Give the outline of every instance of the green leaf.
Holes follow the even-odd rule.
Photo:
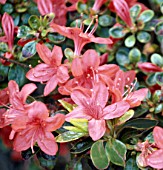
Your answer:
[[[75,132],[80,133],[86,132],[81,129],[73,126],[63,126],[64,129]]]
[[[90,156],[92,161],[94,165],[97,169],[105,169],[107,168],[109,164],[109,160],[108,160],[104,147],[103,142],[104,141],[100,140],[96,142],[92,145],[90,152]]]
[[[30,58],[36,54],[36,46],[37,42],[35,41],[31,41],[24,45],[23,49],[22,47],[22,56],[25,60],[26,59]]]
[[[78,119],[72,118],[74,119],[70,119],[70,123],[72,124],[76,127],[77,127],[85,132],[88,132],[88,120],[86,119]]]
[[[25,38],[28,34],[31,29],[27,26],[23,25],[19,27],[17,35],[18,38]]]
[[[130,62],[134,63],[138,63],[136,62],[140,61],[141,55],[141,53],[139,49],[135,48],[134,48],[130,50],[129,54],[129,58]]]
[[[147,77],[146,82],[149,86],[152,86],[156,84],[156,75],[157,74],[153,73],[151,74]]]
[[[116,124],[114,125],[118,126],[124,123],[130,119],[134,116],[134,110],[129,110],[129,111],[124,114],[124,115],[119,118],[116,119]]]
[[[46,14],[44,17],[42,22],[42,26],[47,27],[53,20],[55,18],[55,14],[51,12],[51,13]]]
[[[155,13],[151,10],[146,10],[144,11],[143,11],[140,15],[138,19],[138,21],[143,21],[143,23],[145,23],[149,21],[153,18],[154,14]]]
[[[161,73],[156,73],[156,81],[158,85],[163,86],[163,72],[159,72]]]
[[[128,49],[126,48],[121,48],[117,51],[116,56],[116,60],[119,65],[124,66],[128,65],[130,62],[128,56]]]
[[[63,42],[64,40],[65,42],[65,37],[57,33],[52,33],[54,34],[49,33],[47,37],[50,41],[56,44],[59,44]]]
[[[117,27],[111,27],[113,28],[109,29],[109,35],[113,37],[114,38],[122,38],[127,34],[124,32],[124,28],[119,26],[115,26]]]
[[[2,42],[0,42],[0,51],[3,52],[7,52],[8,50],[8,45],[6,43]]]
[[[138,31],[137,37],[138,41],[142,43],[146,43],[150,41],[151,39],[151,35],[145,31],[140,31],[139,33]]]
[[[5,66],[0,63],[0,82],[4,81],[5,79],[8,75],[9,67],[7,66]]]
[[[138,16],[141,10],[141,6],[139,5],[135,5],[130,8],[130,13],[131,17],[135,20]]]
[[[153,55],[152,53],[151,60],[152,63],[161,67],[163,66],[163,57],[160,55],[156,53],[154,53]]]
[[[64,53],[67,59],[71,62],[73,61],[74,56],[74,52],[71,50],[73,49],[67,48],[64,50]]]
[[[88,10],[88,6],[80,1],[77,3],[77,11],[80,13],[84,13]]]
[[[2,7],[2,11],[3,13],[8,12],[6,13],[11,14],[14,10],[14,9],[13,5],[9,3],[5,3]]]
[[[154,113],[157,114],[162,112],[163,110],[163,103],[158,104],[155,108]]]
[[[125,46],[131,48],[129,47],[133,47],[135,44],[136,40],[134,35],[132,35],[128,36],[125,40]]]
[[[155,90],[154,94],[152,96],[152,102],[155,103],[159,103],[161,100],[162,95],[162,91],[160,90]]]
[[[25,78],[26,72],[27,70],[18,65],[17,65],[15,66],[14,66],[9,69],[8,78],[9,82],[11,80],[15,80],[19,86],[23,86],[27,81],[26,76]]]
[[[76,162],[73,168],[73,170],[82,170],[83,169],[82,164],[81,162]]]
[[[62,105],[64,108],[70,112],[73,110],[73,105],[63,100],[58,100]]]
[[[152,120],[144,118],[136,118],[138,119],[131,120],[127,122],[123,125],[123,129],[125,127],[126,129],[126,127],[130,128],[139,129],[139,130],[144,129],[149,129],[157,125],[158,121],[154,120]]]
[[[30,17],[28,21],[29,24],[31,28],[35,30],[39,29],[40,25],[40,19],[37,17],[39,16],[33,15],[31,16]]]
[[[134,118],[140,117],[141,116],[148,111],[148,108],[144,107],[141,105],[133,110],[135,111],[134,115]]]
[[[99,17],[99,24],[104,27],[106,27],[110,26],[114,24],[114,18],[109,15],[103,15]]]
[[[163,30],[162,32],[163,28],[163,21],[159,22],[155,27],[155,32],[158,36],[159,35],[163,36]]]
[[[78,139],[89,134],[85,133],[82,133],[70,131],[67,131],[61,134],[56,137],[56,142],[61,143],[63,143],[73,141]]]
[[[127,159],[126,166],[124,169],[125,170],[139,170],[138,165],[137,167],[136,160],[134,158],[130,158],[128,161]]]
[[[70,151],[72,154],[78,154],[82,153],[91,148],[91,147],[93,143],[93,141],[89,138],[87,138],[85,139],[81,141],[80,141],[73,146]]]
[[[112,163],[116,165],[125,167],[126,154],[127,150],[125,144],[120,141],[116,139],[113,138],[109,140],[106,144],[105,149],[108,156],[108,157]]]

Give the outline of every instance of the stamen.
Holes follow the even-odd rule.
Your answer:
[[[91,22],[84,33],[86,34],[92,25],[94,21],[94,17]]]
[[[83,31],[84,26],[83,21],[83,13],[81,13],[80,17],[81,15],[81,20],[80,29]]]
[[[130,93],[135,87],[137,82],[137,78],[135,78],[135,80],[134,84],[132,83],[133,84],[129,92]]]
[[[98,18],[96,16],[96,22],[93,28],[89,34],[88,35],[88,36],[93,35],[93,34],[96,30],[98,26]]]

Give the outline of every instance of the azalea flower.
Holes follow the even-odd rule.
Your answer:
[[[10,106],[8,111],[3,114],[2,118],[4,118],[4,126],[6,126],[13,123],[18,117],[23,116],[25,115],[23,114],[27,114],[27,108],[26,110],[27,103],[26,105],[26,100],[28,96],[29,95],[37,88],[35,84],[31,83],[30,84],[26,84],[21,90],[20,92],[19,89],[18,85],[15,81],[11,80],[10,80],[8,84],[9,100]]]
[[[68,7],[66,6],[65,1],[66,0],[37,0],[38,9],[41,14],[41,15],[45,15],[50,13],[54,13],[55,15],[54,22],[60,25],[66,25],[67,20],[66,17],[67,12],[76,10],[76,3],[77,1],[71,3],[75,3],[72,6]]]
[[[119,68],[117,65],[113,64],[105,64],[101,66],[100,65],[100,58],[95,50],[87,50],[82,56],[81,58],[78,57],[73,60],[72,63],[71,68],[72,74],[74,77],[74,78],[68,81],[64,86],[60,86],[59,88],[59,92],[62,94],[66,94],[66,95],[71,93],[75,87],[80,86],[86,88],[91,89],[95,83],[100,81],[106,84],[107,83],[111,80],[110,79],[114,77]]]
[[[105,120],[113,119],[122,116],[129,108],[130,107],[128,103],[124,101],[122,101],[106,106],[108,99],[108,91],[106,87],[103,83],[98,83],[96,84],[95,84],[92,90],[92,95],[90,95],[84,91],[80,89],[76,89],[72,92],[71,97],[74,102],[78,105],[73,111],[66,115],[66,121],[69,121],[74,118],[84,118],[88,120],[88,129],[90,137],[95,141],[99,139],[105,134],[106,128],[106,124]]]
[[[58,114],[53,117],[49,117],[48,109],[47,109],[46,105],[41,102],[35,102],[33,103],[32,103],[28,110],[28,120],[24,122],[24,119],[19,119],[19,124],[16,124],[13,128],[17,133],[14,139],[13,145],[15,150],[18,152],[26,150],[30,147],[31,147],[33,153],[35,152],[34,151],[33,147],[37,141],[38,146],[40,147],[42,151],[49,155],[55,155],[58,150],[58,146],[52,133],[51,132],[61,127],[65,120],[65,116],[62,114]]]
[[[153,131],[154,140],[156,145],[156,146],[158,149],[152,152],[153,153],[149,155],[147,159],[147,164],[153,168],[159,169],[163,169],[163,128],[156,126]]]
[[[98,20],[96,17],[96,23],[93,29],[88,33],[89,28],[90,28],[93,22],[93,19],[92,21],[88,27],[85,32],[83,32],[83,28],[82,23],[80,28],[76,27],[74,28],[62,26],[58,25],[54,23],[51,24],[51,26],[55,31],[64,36],[68,38],[73,40],[74,42],[74,55],[76,56],[80,56],[82,50],[85,45],[92,42],[102,44],[112,44],[112,41],[108,38],[94,37],[93,34],[96,30],[98,25]]]
[[[1,106],[5,105],[9,103],[9,93],[8,88],[4,88],[6,89],[0,90],[0,106]]]
[[[144,62],[142,63],[138,63],[138,66],[142,71],[147,72],[153,73],[156,72],[163,72],[163,68],[160,67],[152,63],[148,62]]]
[[[134,25],[131,18],[130,14],[130,10],[128,5],[125,0],[111,0],[111,1],[109,5],[109,9],[117,14],[127,25],[127,27],[128,25],[131,29]]]
[[[13,46],[14,38],[14,23],[12,18],[9,14],[5,12],[3,15],[2,20],[2,27],[5,34],[5,36],[1,37],[0,38],[0,42],[7,42],[10,50],[12,50]]]
[[[116,102],[123,100],[124,100],[129,103],[131,108],[134,107],[139,106],[146,96],[148,92],[148,90],[147,88],[143,88],[135,91],[133,91],[135,84],[133,82],[135,78],[135,73],[134,71],[130,71],[126,72],[126,73],[121,70],[119,70],[116,75],[114,82],[114,84],[109,88],[112,96],[112,101],[113,103]],[[127,90],[125,92],[124,90],[126,86]]]
[[[105,0],[95,0],[94,4],[92,8],[94,11],[99,11],[100,7],[107,1]]]
[[[61,64],[61,59],[62,61],[63,56],[62,52],[61,47],[55,46],[54,47],[51,53],[50,49],[43,44],[37,44],[36,47],[36,49],[40,57],[44,62],[44,63],[39,64],[34,68],[30,69],[27,73],[26,76],[29,80],[39,82],[46,82],[46,85],[44,91],[44,95],[46,96],[55,89],[58,83],[64,83],[69,79],[68,70],[65,66]]]

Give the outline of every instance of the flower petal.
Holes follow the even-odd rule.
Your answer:
[[[152,72],[150,73],[155,72],[159,72],[163,71],[160,67],[152,63],[148,62],[143,62],[145,63],[138,63],[138,66],[142,71],[147,72]]]
[[[53,12],[53,4],[52,0],[38,0],[37,3],[38,9],[41,14],[41,15],[45,15],[49,13]]]
[[[46,131],[54,131],[62,126],[65,121],[65,115],[61,114],[57,114],[53,117],[48,117],[46,120],[47,125],[46,125],[45,129],[46,127]]]
[[[113,43],[111,39],[109,38],[93,37],[93,36],[89,38],[91,42],[102,44],[112,44]]]
[[[126,112],[127,112],[130,107],[130,105],[128,103],[124,101],[120,101],[120,102],[115,103],[108,106],[104,108],[103,113],[103,118],[107,120],[110,119],[112,119],[117,118],[121,116]]]
[[[98,140],[105,134],[106,128],[105,120],[99,120],[93,119],[89,121],[88,126],[89,134],[91,138],[95,141]]]
[[[147,164],[152,167],[157,169],[161,169],[159,170],[163,169],[163,149],[158,149],[160,150],[155,151],[150,155],[149,156],[147,159]]]
[[[58,83],[58,80],[56,75],[54,75],[47,83],[44,89],[44,96],[46,96],[52,92],[56,87]]]
[[[67,67],[66,67],[62,65],[58,67],[57,72],[57,79],[59,83],[65,83],[69,78],[68,70]]]
[[[44,132],[43,134],[39,133],[37,140],[38,145],[41,149],[42,151],[49,155],[56,155],[56,154],[58,150],[58,146],[52,133],[50,132]]]
[[[71,66],[71,70],[74,77],[81,76],[83,73],[81,59],[77,58],[75,58],[72,62]]]
[[[62,51],[61,47],[55,45],[53,48],[52,53],[52,59],[51,59],[53,63],[57,64],[55,65],[57,66],[61,65],[61,61],[63,57]]]
[[[158,126],[156,126],[153,131],[154,140],[158,147],[162,149],[163,149],[163,128],[162,128]]]

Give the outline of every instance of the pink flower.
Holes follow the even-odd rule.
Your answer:
[[[117,14],[127,25],[127,26],[132,27],[133,27],[133,23],[131,18],[130,16],[130,12],[129,7],[125,0],[112,0],[109,5],[109,9]]]
[[[130,107],[135,107],[140,105],[142,100],[145,98],[148,92],[148,90],[147,88],[143,88],[139,90],[133,91],[135,84],[133,82],[135,78],[135,72],[133,71],[124,72],[121,70],[119,70],[116,75],[114,82],[114,85],[113,83],[111,87],[110,85],[110,89],[112,97],[112,103],[117,102],[123,100],[124,100],[129,103]],[[127,89],[125,92],[124,89],[127,88]]]
[[[8,88],[4,88],[6,89],[0,90],[0,106],[6,105],[9,101],[9,93]]]
[[[105,133],[106,129],[106,125],[105,120],[113,119],[121,116],[129,109],[129,105],[126,101],[122,101],[106,106],[108,99],[108,91],[105,85],[101,83],[97,83],[92,90],[92,94],[91,96],[83,90],[79,89],[74,90],[71,95],[72,100],[78,105],[73,111],[66,115],[66,121],[69,121],[74,118],[84,118],[88,120],[88,128],[90,137],[95,141],[101,138]]]
[[[1,41],[3,42],[7,42],[10,50],[12,50],[13,46],[14,38],[14,23],[12,18],[9,14],[5,13],[4,14],[2,18],[2,27],[5,34],[5,36],[1,37],[0,38],[0,43]]]
[[[107,1],[105,0],[95,0],[94,4],[92,8],[94,11],[99,11],[100,7]]]
[[[90,24],[85,32],[83,32],[83,28],[82,24],[80,28],[76,27],[75,28],[60,26],[54,23],[51,24],[51,26],[55,31],[64,36],[68,38],[73,40],[74,42],[74,55],[79,56],[80,56],[82,50],[85,45],[92,42],[96,43],[105,44],[110,44],[113,42],[108,38],[94,37],[93,34],[95,32],[98,25],[97,19],[96,18],[96,23],[93,29],[88,33],[88,31],[92,23]]]
[[[61,64],[61,61],[63,56],[61,48],[62,47],[54,46],[52,52],[43,44],[37,44],[36,47],[36,49],[40,57],[44,62],[44,63],[39,64],[34,68],[30,69],[27,73],[26,76],[29,80],[39,82],[46,82],[46,85],[44,91],[44,95],[46,96],[55,89],[58,83],[64,83],[69,79],[68,70],[66,67]]]
[[[5,4],[6,2],[6,0],[0,0],[0,4]]]
[[[39,13],[40,11],[41,15],[45,15],[50,13],[54,13],[55,15],[54,22],[60,25],[66,25],[67,20],[66,17],[67,12],[76,10],[76,0],[73,5],[69,7],[66,6],[65,1],[66,0],[38,0],[37,2]]]
[[[4,122],[4,126],[11,124],[15,121],[18,117],[23,116],[28,113],[26,108],[27,104],[26,105],[26,100],[28,96],[29,95],[37,88],[35,84],[31,83],[30,84],[26,84],[19,92],[19,88],[16,82],[12,80],[10,80],[10,82],[8,84],[9,98],[9,102],[11,105],[8,111],[3,114]]]
[[[156,144],[156,145],[158,148],[159,149],[155,151],[150,154],[147,159],[147,164],[153,168],[159,169],[163,169],[163,128],[156,126],[153,131],[154,140]]]
[[[152,72],[150,73],[159,72],[163,72],[163,69],[160,67],[152,63],[148,62],[143,62],[145,63],[138,63],[138,66],[142,71],[147,72]]]
[[[62,114],[58,114],[53,117],[49,117],[48,108],[47,110],[46,105],[40,102],[35,102],[33,103],[32,103],[28,110],[28,117],[27,121],[24,121],[24,119],[19,119],[19,124],[16,124],[13,128],[17,133],[14,139],[14,149],[19,152],[28,149],[30,146],[34,154],[33,146],[35,145],[36,141],[39,147],[40,147],[42,151],[49,155],[55,155],[58,150],[58,147],[54,137],[52,133],[51,132],[61,127],[65,120],[65,116]]]
[[[61,94],[66,94],[66,95],[71,93],[71,92],[75,87],[80,86],[86,88],[91,89],[95,83],[100,81],[106,84],[110,79],[114,77],[119,68],[117,65],[113,64],[105,64],[101,66],[100,65],[100,58],[95,50],[87,50],[82,56],[82,58],[76,57],[72,62],[71,68],[72,74],[74,77],[74,78],[68,81],[65,85],[60,87],[59,90]]]

